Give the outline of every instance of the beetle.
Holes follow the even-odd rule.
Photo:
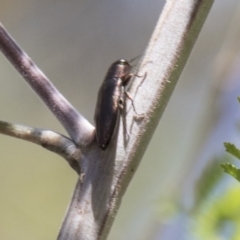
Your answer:
[[[103,150],[108,146],[112,137],[120,112],[123,107],[124,93],[126,93],[124,89],[130,80],[133,75],[131,72],[132,67],[128,61],[124,59],[119,59],[111,65],[101,86],[99,90],[94,119],[96,126],[96,139],[99,147]]]

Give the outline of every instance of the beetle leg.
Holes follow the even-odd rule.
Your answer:
[[[126,116],[126,108],[125,103],[127,102],[123,101],[121,105],[121,101],[124,99],[122,98],[120,98],[119,103],[120,114],[121,116],[123,127],[124,144],[125,147],[126,145],[126,144],[130,138],[130,135],[127,129]]]
[[[130,94],[129,92],[125,91],[124,92],[124,93],[129,100],[130,100],[134,111],[136,115],[140,116],[145,115],[143,113],[141,114],[137,113],[133,100],[133,99]]]

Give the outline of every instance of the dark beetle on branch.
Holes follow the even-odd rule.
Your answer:
[[[130,73],[132,68],[130,64],[127,60],[123,59],[119,59],[111,65],[109,69],[101,87],[98,94],[98,98],[95,112],[96,134],[96,139],[98,144],[100,148],[104,150],[109,144],[115,128],[120,112],[123,107],[123,101],[125,92],[124,87],[126,86],[133,75]]]

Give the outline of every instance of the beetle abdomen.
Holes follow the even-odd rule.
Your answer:
[[[116,78],[112,79],[106,79],[101,87],[99,91],[97,105],[95,114],[96,132],[96,138],[99,146],[103,149],[105,149],[109,143],[113,134],[115,127],[119,114],[119,108],[118,106],[119,102],[122,92],[121,80]]]

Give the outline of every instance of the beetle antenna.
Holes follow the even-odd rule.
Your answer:
[[[131,63],[142,56],[142,54],[141,54],[139,55],[138,55],[130,60],[129,63]]]

